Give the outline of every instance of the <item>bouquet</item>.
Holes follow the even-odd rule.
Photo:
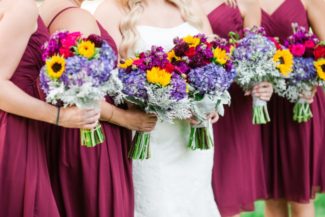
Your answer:
[[[314,53],[315,60],[314,65],[316,69],[318,79],[319,83],[320,86],[325,87],[325,41],[321,41],[315,48]]]
[[[57,106],[76,106],[80,108],[98,108],[100,102],[106,94],[110,90],[111,74],[112,69],[116,66],[116,55],[110,46],[103,40],[99,36],[91,35],[86,38],[82,36],[80,32],[69,32],[65,31],[53,34],[48,42],[43,46],[43,58],[45,62],[45,66],[41,69],[40,78],[40,83],[43,90],[46,95],[46,101]],[[81,129],[81,145],[88,147],[92,147],[104,141],[104,135],[99,123],[96,128],[91,130]]]
[[[258,28],[257,27],[245,31],[245,37],[237,42],[233,55],[233,61],[237,74],[236,81],[245,91],[249,91],[256,85],[262,82],[268,82],[272,83],[276,92],[278,92],[285,88],[285,83],[277,67],[279,67],[274,58],[276,54],[277,50],[276,46],[273,40],[265,36],[265,32],[263,28]],[[267,107],[267,102],[253,96],[253,124],[265,124],[270,121],[270,119]]]
[[[286,80],[287,89],[280,95],[286,98],[291,102],[295,103],[293,110],[293,120],[299,122],[299,123],[308,121],[312,116],[309,103],[300,96],[305,94],[305,96],[312,95],[313,90],[318,84],[318,80],[314,64],[314,53],[315,47],[318,42],[317,37],[313,34],[307,31],[304,27],[300,27],[294,23],[293,26],[294,34],[289,37],[285,42],[284,45],[290,50],[294,57],[294,62],[293,71]]]
[[[189,95],[191,103],[191,110],[193,114],[200,123],[199,125],[191,127],[191,131],[188,146],[191,150],[199,149],[203,150],[212,148],[214,144],[209,127],[210,125],[207,117],[212,112],[216,110],[223,116],[223,104],[230,104],[230,96],[227,90],[232,82],[235,74],[231,64],[226,40],[219,39],[209,43],[205,35],[200,34],[193,36],[189,36],[182,38],[176,38],[174,41],[175,46],[168,54],[168,58],[175,66],[176,70],[185,78],[187,78],[189,89]]]
[[[145,111],[145,112],[155,114],[159,120],[168,121],[172,123],[174,119],[186,119],[191,116],[188,98],[186,82],[182,76],[175,71],[175,67],[169,61],[166,53],[162,47],[157,47],[153,46],[150,50],[136,55],[136,57],[127,59],[120,64],[118,75],[123,85],[122,94],[124,100],[136,105]],[[135,159],[148,159],[150,156],[150,133],[140,132],[136,132],[134,139],[134,142],[129,152],[129,157]]]

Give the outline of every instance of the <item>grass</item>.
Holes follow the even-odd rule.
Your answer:
[[[316,213],[316,217],[325,217],[325,194],[319,194],[316,199],[315,201]],[[258,202],[256,202],[255,206],[256,210],[255,212],[247,213],[242,214],[241,217],[264,217],[263,210],[264,212],[264,202],[260,201]]]

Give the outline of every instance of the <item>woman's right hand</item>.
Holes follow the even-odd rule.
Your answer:
[[[141,132],[148,132],[152,131],[155,127],[157,122],[157,118],[156,116],[152,114],[148,114],[142,111],[137,109],[132,108],[125,111],[125,127],[131,130],[133,130]]]
[[[66,108],[61,108],[59,120],[59,126],[61,126],[67,128],[91,129],[95,128],[98,122],[100,115],[100,110],[96,109],[80,109],[76,107],[70,107]]]

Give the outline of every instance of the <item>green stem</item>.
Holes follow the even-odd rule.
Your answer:
[[[81,145],[89,148],[94,147],[99,144],[103,143],[105,139],[104,132],[103,134],[102,128],[100,123],[98,123],[98,124],[95,128],[90,130],[86,129],[81,129],[80,131]]]
[[[135,136],[133,140],[133,144],[132,144],[128,154],[129,158],[136,160],[140,160],[149,159],[151,155],[150,150],[150,133],[142,132],[136,132]]]

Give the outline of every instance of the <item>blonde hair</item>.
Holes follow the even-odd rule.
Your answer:
[[[143,4],[145,0],[121,0],[122,7],[126,9],[127,13],[125,17],[120,24],[120,31],[122,35],[122,40],[119,51],[122,58],[126,58],[129,50],[134,50],[135,44],[139,37],[139,34],[136,28],[137,23],[144,9]],[[196,27],[196,28],[201,29],[203,25],[203,23],[200,17],[196,15],[194,8],[193,9],[191,0],[166,0],[174,4],[180,9],[182,17],[189,23]]]

